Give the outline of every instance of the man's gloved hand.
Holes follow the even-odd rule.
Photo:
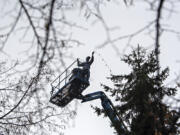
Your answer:
[[[94,51],[93,50],[92,55],[94,55]]]

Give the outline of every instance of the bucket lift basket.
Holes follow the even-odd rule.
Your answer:
[[[77,67],[77,60],[75,60],[69,67],[65,69],[65,71],[60,74],[51,84],[52,89],[51,94],[50,102],[58,106],[63,107],[67,105],[69,103],[75,98],[79,98],[78,97],[83,91],[84,90],[89,86],[89,82],[86,78],[84,74],[82,69],[78,68]]]

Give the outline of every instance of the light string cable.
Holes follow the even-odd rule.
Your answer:
[[[96,53],[97,55],[104,64],[104,65],[109,71],[110,75],[114,75],[112,73],[112,69],[110,67],[107,62],[99,52],[95,51],[94,50],[95,55]]]

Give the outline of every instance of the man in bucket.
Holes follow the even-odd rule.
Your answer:
[[[86,61],[84,62],[80,62],[78,58],[77,61],[77,63],[79,67],[82,67],[83,74],[86,79],[86,81],[89,81],[90,75],[90,67],[94,60],[94,52],[93,50],[91,58],[90,56],[88,56],[86,57]]]

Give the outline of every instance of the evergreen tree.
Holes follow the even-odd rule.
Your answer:
[[[168,76],[169,69],[167,68],[163,70],[157,75],[156,73],[159,67],[157,61],[155,57],[155,52],[153,51],[147,55],[145,50],[138,46],[137,49],[134,49],[131,54],[124,56],[123,61],[129,65],[132,70],[128,75],[112,75],[110,78],[114,84],[114,88],[104,85],[102,85],[106,92],[110,92],[113,97],[114,97],[118,104],[116,108],[119,115],[123,120],[128,129],[127,135],[178,135],[180,132],[178,126],[180,127],[179,122],[178,124],[179,114],[177,111],[170,109],[171,108],[162,101],[165,96],[174,96],[177,90],[174,88],[167,88],[163,83]],[[103,110],[96,107],[95,109],[98,114],[104,113]]]

